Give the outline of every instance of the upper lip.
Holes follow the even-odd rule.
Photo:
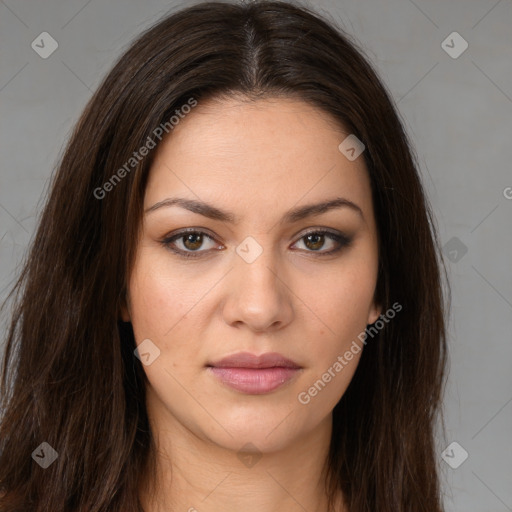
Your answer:
[[[295,362],[278,353],[272,352],[262,354],[258,356],[248,352],[241,352],[225,357],[207,365],[210,366],[218,367],[261,368],[282,367],[295,368],[301,368]]]

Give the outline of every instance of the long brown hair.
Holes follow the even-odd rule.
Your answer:
[[[445,378],[446,352],[445,327],[447,318],[441,268],[445,268],[430,207],[421,184],[416,160],[390,96],[355,41],[307,7],[276,1],[240,3],[205,2],[174,12],[146,31],[122,55],[89,102],[75,128],[53,178],[46,204],[20,276],[8,299],[12,301],[1,383],[0,464],[0,510],[14,512],[58,510],[64,512],[141,512],[138,492],[141,479],[154,470],[154,446],[145,406],[145,373],[134,353],[135,343],[131,326],[119,320],[140,227],[145,186],[155,150],[135,162],[131,160],[161,125],[171,134],[170,118],[186,103],[240,93],[250,99],[294,96],[328,113],[365,144],[364,158],[370,178],[379,238],[379,271],[375,298],[385,311],[397,302],[404,308],[366,346],[353,380],[333,412],[333,430],[328,465],[328,488],[332,506],[336,492],[341,489],[351,512],[438,512],[443,511],[434,440]],[[44,470],[33,455],[44,441],[58,453],[56,460]]]

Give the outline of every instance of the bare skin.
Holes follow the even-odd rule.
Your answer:
[[[239,98],[200,103],[158,147],[145,194],[145,211],[166,199],[179,197],[205,202],[236,216],[238,223],[211,219],[176,205],[156,207],[145,213],[136,259],[130,278],[127,304],[122,311],[123,320],[132,322],[137,345],[148,338],[161,352],[144,370],[148,379],[147,408],[157,445],[158,478],[140,489],[145,512],[181,511],[216,512],[255,510],[262,512],[326,512],[327,502],[323,469],[328,452],[332,427],[332,411],[350,383],[362,352],[357,353],[319,392],[307,394],[309,389],[348,350],[367,324],[377,321],[382,309],[374,302],[378,265],[378,243],[369,178],[362,156],[350,162],[337,148],[349,133],[336,125],[328,115],[299,100],[279,98],[252,103]],[[207,364],[242,350],[256,355],[276,351],[301,366],[290,380],[270,392],[253,394],[230,388],[209,370]],[[292,222],[279,222],[289,210],[342,197],[361,208],[339,207]],[[327,235],[305,236],[323,229],[346,235],[353,240],[346,246]],[[189,232],[169,242],[168,238],[187,228],[201,232],[191,239]],[[197,255],[189,258],[172,252],[169,247]],[[340,493],[335,512],[346,512]],[[297,397],[309,395],[307,404]],[[321,255],[340,247],[331,255]]]

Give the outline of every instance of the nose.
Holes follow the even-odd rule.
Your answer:
[[[254,332],[261,332],[278,330],[289,324],[293,317],[293,293],[288,285],[284,274],[277,262],[272,250],[268,248],[264,248],[262,253],[253,261],[249,263],[237,254],[234,258],[234,267],[228,275],[227,289],[223,312],[224,320],[230,325],[237,327],[244,325]]]

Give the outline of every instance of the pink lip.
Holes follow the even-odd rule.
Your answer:
[[[269,368],[276,367],[295,368],[297,369],[301,367],[293,361],[285,357],[278,353],[274,352],[265,353],[259,356],[246,352],[241,352],[225,357],[215,362],[207,364],[208,366],[228,368]]]
[[[267,393],[276,389],[292,378],[300,369],[294,368],[285,368],[281,367],[265,368],[255,369],[257,368],[229,368],[209,367],[209,370],[225,384],[239,391],[250,394],[262,394]]]
[[[250,394],[262,394],[267,393],[276,389],[295,376],[301,367],[292,361],[277,353],[268,353],[258,356],[245,352],[226,357],[218,361],[208,365],[208,370],[228,386],[239,391]]]

